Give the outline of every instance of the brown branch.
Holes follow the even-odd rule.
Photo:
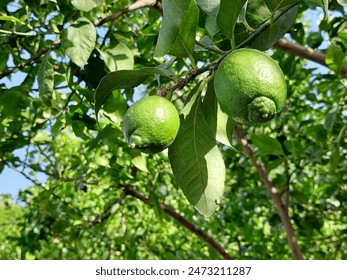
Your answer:
[[[205,242],[209,244],[214,250],[220,254],[223,258],[228,260],[233,259],[214,239],[205,232],[175,211],[167,205],[162,202],[160,205],[163,211],[167,214],[173,218],[179,223],[201,238]],[[126,184],[125,189],[126,194],[141,200],[145,203],[151,205],[149,199],[142,193],[136,190],[132,187]]]
[[[2,72],[0,74],[0,79],[4,77],[8,76],[21,70],[26,66],[38,60],[41,56],[50,51],[59,47],[60,45],[60,39],[53,43],[53,44],[41,49],[34,55],[28,59],[23,61],[15,66],[14,68],[10,69],[6,69]]]
[[[160,11],[161,9],[161,3],[157,0],[137,0],[132,4],[125,8],[99,21],[99,23],[97,23],[97,26],[100,26],[106,23],[107,22],[115,20],[119,18],[125,14],[132,11],[143,8],[152,7]]]
[[[286,179],[285,184],[283,189],[284,191],[284,205],[287,212],[288,212],[289,207],[290,195],[290,188],[289,188],[291,177],[289,173],[289,167],[287,159],[284,163],[285,165],[285,177]]]
[[[329,68],[325,61],[326,55],[324,54],[305,47],[301,45],[294,43],[282,38],[275,43],[273,47],[281,50],[295,56],[310,60],[311,61],[315,62]],[[341,74],[343,77],[347,77],[347,65],[344,65],[341,70]]]
[[[256,168],[259,175],[264,184],[268,191],[274,203],[280,217],[286,233],[288,241],[292,254],[293,259],[301,260],[303,257],[299,247],[297,241],[291,221],[288,212],[282,202],[279,194],[277,190],[270,179],[265,168],[259,161],[255,159],[253,151],[244,137],[243,133],[240,127],[236,126],[234,130],[234,133],[237,140],[241,145],[245,154],[251,161],[252,165]]]

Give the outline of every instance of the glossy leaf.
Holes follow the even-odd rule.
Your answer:
[[[269,10],[272,11],[276,10],[276,9],[278,5],[281,0],[265,0],[265,2]]]
[[[65,30],[61,33],[61,42],[62,46],[66,53],[75,64],[81,67],[85,65],[91,53],[94,49],[96,41],[96,31],[94,26],[87,18],[81,17],[75,22]]]
[[[108,49],[104,51],[98,50],[100,54],[104,60],[107,67],[110,71],[122,70],[127,69],[133,69],[134,63],[134,59],[133,55],[131,51],[125,44],[121,43],[120,43],[114,47]]]
[[[38,73],[39,97],[46,106],[51,106],[52,104],[52,99],[54,83],[54,70],[52,65],[49,61],[49,55],[46,55],[41,64],[40,65]]]
[[[271,12],[274,12],[283,8],[290,5],[294,5],[300,2],[300,0],[265,0],[265,2],[268,8]],[[318,0],[320,1],[322,0]]]
[[[135,167],[144,172],[148,172],[147,163],[147,159],[148,155],[145,154],[138,151],[134,149],[132,149],[130,155],[131,155],[131,159],[132,165],[133,163]]]
[[[338,111],[338,107],[336,106],[330,110],[326,116],[324,124],[324,126],[327,130],[331,132],[335,123]]]
[[[195,41],[195,34],[197,26],[199,11],[195,0],[179,0],[175,1],[167,0],[163,0],[163,22],[160,31],[154,55],[159,57],[169,54],[179,57],[189,57],[193,52]]]
[[[204,11],[204,12],[210,16],[216,16],[218,12],[221,0],[197,0],[197,3],[200,9]]]
[[[258,147],[260,150],[262,154],[267,155],[279,155],[277,156],[283,155],[283,150],[281,145],[279,141],[276,139],[266,135],[252,135],[251,139],[254,145]]]
[[[271,48],[273,44],[285,34],[293,24],[296,18],[298,11],[298,6],[296,5],[287,11],[274,21],[273,24],[258,36],[254,40],[251,45],[252,47],[263,51]],[[249,2],[247,12],[247,20],[250,25],[254,28],[259,28],[263,24],[268,21],[270,21],[272,15],[271,12],[264,3],[260,0],[254,0]]]
[[[339,74],[342,68],[346,61],[346,57],[344,53],[340,47],[334,42],[332,42],[328,48],[326,55],[325,61],[326,63],[329,67],[331,69],[336,73]]]
[[[159,75],[168,77],[172,77],[171,71],[157,68],[155,67],[150,67],[146,68],[131,70],[121,70],[112,72],[107,75],[101,80],[99,85],[96,90],[95,97],[94,108],[97,115],[101,107],[107,100],[111,94],[113,90],[120,89],[132,88],[136,87],[142,83],[148,76],[153,75]]]
[[[127,103],[125,99],[122,95],[119,90],[114,90],[111,94],[108,99],[104,105],[103,109],[104,111],[104,115],[110,119],[114,124],[120,124],[122,120],[124,115],[126,112],[128,107]]]
[[[219,142],[225,145],[230,147],[232,146],[231,142],[232,142],[233,129],[236,123],[226,114],[221,110],[216,98],[213,85],[213,80],[208,83],[207,90],[203,100],[202,109],[204,113],[205,118],[213,135],[215,135],[215,139]]]
[[[85,12],[88,12],[94,8],[100,6],[104,3],[104,0],[72,0],[71,3],[78,9]]]
[[[190,100],[189,100],[181,117],[181,125],[177,136],[174,142],[169,148],[169,158],[173,172],[183,192],[191,204],[204,216],[209,217],[213,214],[220,204],[224,192],[225,170],[224,162],[218,147],[215,142],[214,136],[210,130],[205,128],[209,127],[204,118],[202,107],[201,93],[198,86],[192,91]]]
[[[247,0],[236,0],[232,1],[228,0],[221,0],[219,11],[217,17],[217,24],[221,31],[229,38],[233,38],[234,36],[234,30],[241,10],[245,4]]]

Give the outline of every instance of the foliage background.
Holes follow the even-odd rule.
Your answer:
[[[268,51],[280,65],[287,78],[289,89],[285,108],[277,118],[263,125],[236,127],[240,133],[231,140],[232,148],[219,144],[226,167],[225,191],[219,209],[209,218],[204,218],[189,204],[172,172],[167,152],[148,156],[130,149],[123,139],[121,128],[121,120],[129,104],[145,95],[157,93],[158,81],[154,76],[146,79],[140,87],[114,90],[99,113],[99,126],[96,122],[94,107],[94,93],[102,77],[113,71],[157,66],[170,61],[171,56],[157,57],[153,56],[161,24],[160,2],[150,8],[146,6],[154,1],[136,1],[144,6],[137,9],[129,9],[134,3],[126,0],[114,1],[14,1],[6,0],[0,3],[0,169],[10,168],[25,176],[32,186],[19,192],[19,205],[7,195],[2,195],[0,201],[0,259],[217,259],[224,258],[247,259],[292,259],[291,247],[288,243],[285,228],[257,167],[252,158],[261,163],[272,185],[277,190],[295,233],[299,249],[305,259],[345,259],[347,255],[347,208],[346,131],[347,127],[346,94],[346,51],[347,45],[346,10],[335,1],[330,1],[328,10],[324,10],[321,1],[300,1],[298,15],[285,37],[286,41],[279,41]],[[192,53],[190,59],[178,59],[170,68],[176,77],[186,78],[196,63],[200,69],[221,55],[205,48]],[[197,1],[200,6],[197,33],[200,39],[208,35],[223,52],[230,48],[230,42],[218,31],[212,35],[215,27],[210,20],[217,15],[202,10],[205,1]],[[196,83],[204,78],[204,74],[196,77],[178,92],[178,96],[187,96]],[[180,81],[161,76],[159,80],[162,90],[170,89]],[[308,11],[319,14],[318,30],[311,29],[316,24],[306,17]],[[320,73],[308,59],[330,67],[326,73]],[[19,73],[24,80],[17,86],[9,86]],[[173,99],[178,108],[184,106],[177,95]],[[65,31],[81,27],[86,28],[83,33]],[[235,33],[243,35],[242,24],[237,24]],[[17,156],[18,148],[25,151],[25,156]],[[241,145],[244,137],[251,146]],[[92,31],[95,30],[95,40],[90,40]],[[38,180],[45,174],[45,183]],[[265,1],[257,1],[263,8]],[[242,150],[248,147],[252,153]]]

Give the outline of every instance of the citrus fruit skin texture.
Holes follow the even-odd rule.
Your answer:
[[[249,124],[258,124],[272,119],[282,108],[286,98],[287,92],[287,85],[282,70],[272,58],[257,50],[253,49],[240,49],[234,51],[227,55],[220,64],[215,74],[214,87],[216,96],[222,110],[234,120],[240,123]]]
[[[151,154],[160,152],[172,144],[177,135],[180,123],[179,115],[175,106],[170,101],[163,97],[157,96],[148,96],[134,103],[127,111],[124,117],[122,125],[123,133],[126,140],[130,145],[130,146],[139,150],[142,152]]]

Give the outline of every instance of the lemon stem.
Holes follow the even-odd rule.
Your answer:
[[[193,67],[195,71],[192,71],[194,72],[188,74],[184,79],[185,79],[185,84],[184,86],[190,82],[192,80],[201,74],[207,71],[212,71],[216,69],[220,63],[228,54],[234,50],[239,49],[245,47],[254,40],[262,33],[266,30],[271,27],[271,25],[270,21],[268,21],[262,25],[257,29],[244,41],[235,47],[230,50],[223,52],[223,54],[216,60],[211,63],[200,68],[197,67],[191,55],[187,53]],[[274,22],[278,20],[281,16],[291,9],[296,6],[300,2],[296,2],[290,5],[289,5],[284,9],[274,16],[273,21]],[[177,89],[181,89],[184,87],[179,87],[179,83],[178,83],[172,88],[172,92]],[[202,46],[207,49],[206,46]]]
[[[196,41],[196,44],[202,47],[207,50],[209,50],[216,53],[220,54],[224,54],[224,51],[223,51],[216,47],[213,47],[207,46],[198,41]]]

